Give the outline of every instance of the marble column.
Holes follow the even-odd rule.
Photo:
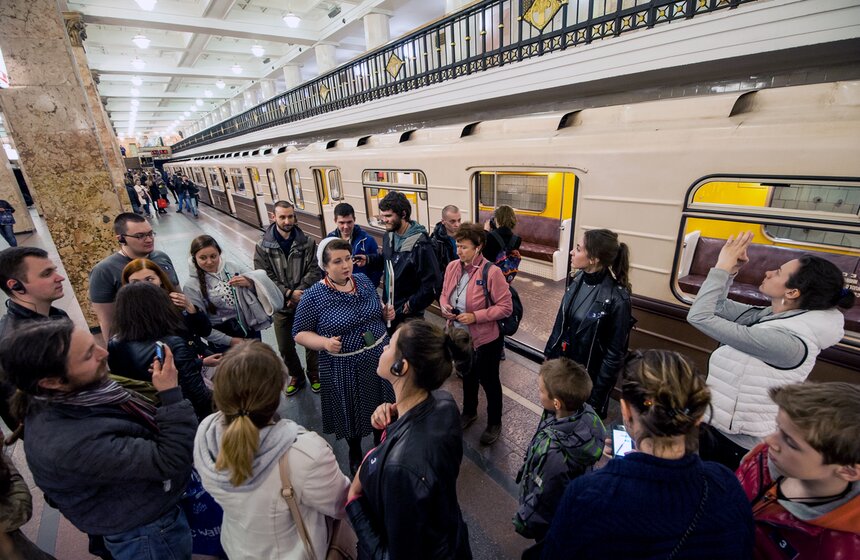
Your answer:
[[[221,105],[219,112],[220,121],[226,120],[226,119],[230,118],[231,114],[231,110],[229,100]]]
[[[370,13],[363,17],[365,36],[365,44],[368,51],[386,43],[390,40],[390,32],[389,23],[390,15],[379,13]]]
[[[46,224],[55,244],[76,297],[89,324],[96,327],[97,321],[88,301],[88,275],[96,263],[116,250],[117,244],[112,229],[112,221],[122,208],[97,130],[97,119],[90,105],[82,74],[72,51],[72,46],[56,0],[3,0],[0,4],[0,48],[3,52],[12,86],[0,92],[0,105],[12,129],[22,168],[26,169],[30,187],[38,197],[44,212]]]
[[[336,47],[332,44],[318,44],[314,47],[317,66],[318,74],[321,75],[326,73],[337,66],[336,57]]]
[[[299,86],[302,82],[301,69],[299,64],[288,64],[283,67],[283,72],[285,80],[285,92]]]
[[[260,81],[261,95],[261,101],[265,101],[269,99],[275,95],[275,86],[274,81],[266,79]]]
[[[0,198],[9,202],[15,210],[14,217],[16,221],[14,228],[15,233],[31,232],[35,229],[19,186],[14,174],[11,164],[4,149],[0,145]]]
[[[252,86],[243,91],[242,95],[243,101],[243,105],[242,103],[243,110],[247,110],[251,108],[255,105],[255,97],[253,89],[253,86]]]
[[[232,116],[236,116],[243,112],[243,100],[241,95],[237,95],[230,99],[230,105]]]

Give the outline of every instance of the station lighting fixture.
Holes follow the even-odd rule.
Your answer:
[[[226,85],[224,81],[219,79],[220,80],[217,80],[215,84],[218,89],[224,89]]]
[[[288,14],[283,17],[283,20],[286,25],[291,28],[297,28],[301,22],[301,18],[293,12],[289,12]]]
[[[264,55],[265,53],[265,49],[261,46],[256,44],[251,47],[251,51],[254,56],[256,57],[260,57]]]
[[[157,3],[157,0],[136,0],[136,2],[141,9],[148,11],[152,11]]]
[[[152,41],[145,36],[140,34],[133,37],[132,41],[137,47],[143,49],[147,49]]]
[[[131,96],[135,97],[139,96],[140,92],[137,88],[131,88],[130,91]]]
[[[195,100],[195,104],[199,107],[203,105],[203,103],[202,99],[198,98],[196,99]]]
[[[205,90],[204,93],[205,97],[209,98],[213,97],[213,92],[210,90]]]
[[[131,66],[137,70],[143,70],[146,66],[146,65],[145,61],[144,61],[138,57],[137,57],[131,61]]]
[[[234,64],[231,68],[232,72],[237,75],[242,74],[243,70],[241,66],[237,64]]]
[[[134,86],[141,86],[142,84],[142,80],[139,76],[136,76],[132,77],[131,81]]]

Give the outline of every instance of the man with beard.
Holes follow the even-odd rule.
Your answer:
[[[296,225],[297,219],[293,205],[286,201],[277,201],[274,206],[274,213],[269,215],[272,222],[255,248],[254,267],[263,270],[284,294],[284,308],[274,313],[273,323],[279,350],[291,376],[285,391],[287,396],[294,396],[309,380],[313,393],[319,393],[321,389],[318,365],[318,352],[305,348],[307,372],[303,371],[292,334],[295,311],[304,291],[321,278],[321,271],[317,262],[315,241],[309,237]]]
[[[387,299],[387,288],[390,283],[390,275],[393,270],[394,300],[385,302],[394,305],[396,314],[389,331],[393,332],[399,324],[408,319],[423,317],[425,309],[433,302],[441,288],[442,276],[434,250],[425,227],[410,219],[412,208],[409,201],[403,193],[391,191],[379,202],[380,218],[386,230],[383,240],[383,255],[355,256],[356,264],[363,266],[367,265],[369,270],[385,270],[384,285]],[[386,261],[390,263],[389,267],[384,266]]]
[[[152,360],[152,381],[161,402],[157,410],[148,400],[123,388],[107,377],[106,350],[97,345],[88,330],[77,328],[67,319],[52,321],[38,321],[21,325],[5,340],[0,355],[0,365],[24,396],[25,455],[35,483],[50,502],[80,531],[104,537],[104,544],[116,560],[150,560],[191,557],[192,541],[189,524],[179,505],[191,472],[197,419],[191,403],[183,398],[169,347],[165,346],[163,359]]]
[[[89,295],[93,309],[96,314],[105,342],[109,339],[113,320],[116,294],[122,286],[122,271],[128,263],[135,259],[146,258],[158,264],[168,276],[175,287],[179,289],[179,281],[170,257],[165,253],[155,250],[155,233],[151,225],[144,217],[131,213],[120,213],[114,221],[114,230],[119,246],[119,250],[99,262],[93,269],[90,275]]]

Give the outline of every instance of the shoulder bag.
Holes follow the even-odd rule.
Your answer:
[[[326,553],[325,560],[357,560],[357,548],[358,542],[356,534],[346,520],[340,520],[326,517],[330,537]],[[282,487],[282,496],[287,503],[302,541],[309,560],[316,560],[315,553],[306,527],[303,520],[288,473],[289,469],[287,457],[288,451],[281,458],[279,462],[280,475]]]

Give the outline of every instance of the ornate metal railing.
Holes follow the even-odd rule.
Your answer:
[[[195,134],[173,145],[175,152],[379,99],[475,73],[629,32],[726,8],[733,8],[750,0],[486,0],[437,21],[244,112]]]

